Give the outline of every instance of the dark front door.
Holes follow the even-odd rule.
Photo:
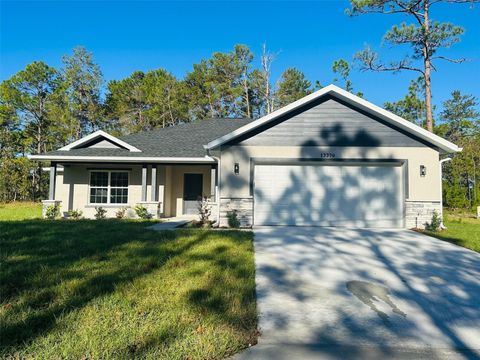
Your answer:
[[[183,214],[198,214],[198,200],[202,199],[203,181],[203,174],[184,174],[184,205]]]

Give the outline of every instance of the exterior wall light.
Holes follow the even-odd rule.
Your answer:
[[[426,167],[424,165],[420,165],[420,175],[421,177],[425,177],[426,175]]]
[[[237,175],[239,174],[239,163],[235,163],[234,166],[234,174]]]

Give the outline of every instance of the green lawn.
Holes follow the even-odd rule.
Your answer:
[[[445,212],[445,216],[444,223],[447,228],[448,229],[436,232],[431,232],[425,231],[424,233],[455,244],[475,251],[480,252],[480,219],[473,218],[473,215],[467,214],[458,214],[449,212]]]
[[[41,218],[42,212],[42,203],[24,202],[14,202],[12,203],[0,203],[0,221],[11,220],[21,220],[34,219]]]
[[[145,223],[137,221],[95,220],[68,221],[18,220],[0,222],[1,265],[0,270],[0,357],[24,358],[113,359],[140,358],[163,359],[220,359],[235,353],[256,341],[256,311],[252,232],[229,231],[188,230],[160,232],[145,230]],[[20,207],[28,217],[35,216],[37,210],[28,211]]]

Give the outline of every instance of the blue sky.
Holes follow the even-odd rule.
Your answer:
[[[191,68],[192,64],[210,56],[214,51],[230,51],[236,42],[248,45],[257,56],[260,52],[262,43],[266,42],[271,52],[279,52],[273,65],[274,80],[287,67],[293,66],[301,69],[312,82],[318,79],[325,85],[332,81],[331,63],[338,58],[351,59],[353,54],[367,43],[378,49],[383,35],[393,24],[403,21],[401,16],[369,15],[351,18],[344,14],[348,1],[280,2],[233,1],[227,2],[166,2],[156,1],[138,2],[118,1],[9,2],[0,0],[0,80],[7,79],[32,61],[41,60],[52,66],[60,66],[62,55],[70,53],[73,46],[82,45],[93,53],[107,80],[124,78],[136,70],[148,70],[163,67],[182,78]],[[437,63],[438,73],[433,74],[433,89],[434,101],[437,105],[449,97],[451,91],[457,88],[480,97],[480,5],[435,5],[432,16],[437,20],[448,21],[464,26],[466,30],[461,42],[443,53],[452,57],[467,57],[471,61],[460,65]],[[415,73],[392,74],[364,73],[353,71],[352,78],[356,89],[363,91],[367,99],[380,105],[387,101],[397,100],[405,94],[409,80],[415,77]],[[393,49],[386,46],[379,48],[388,60],[409,52],[407,48]]]

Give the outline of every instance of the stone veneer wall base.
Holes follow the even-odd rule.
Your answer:
[[[440,216],[442,213],[441,205],[439,201],[406,201],[406,207],[405,205],[406,213],[405,217],[406,219],[406,228],[417,228],[424,229],[427,223],[431,222],[434,211],[436,211]]]
[[[228,227],[228,221],[227,212],[236,210],[241,228],[247,228],[253,226],[253,198],[220,198],[220,216],[219,227]]]

